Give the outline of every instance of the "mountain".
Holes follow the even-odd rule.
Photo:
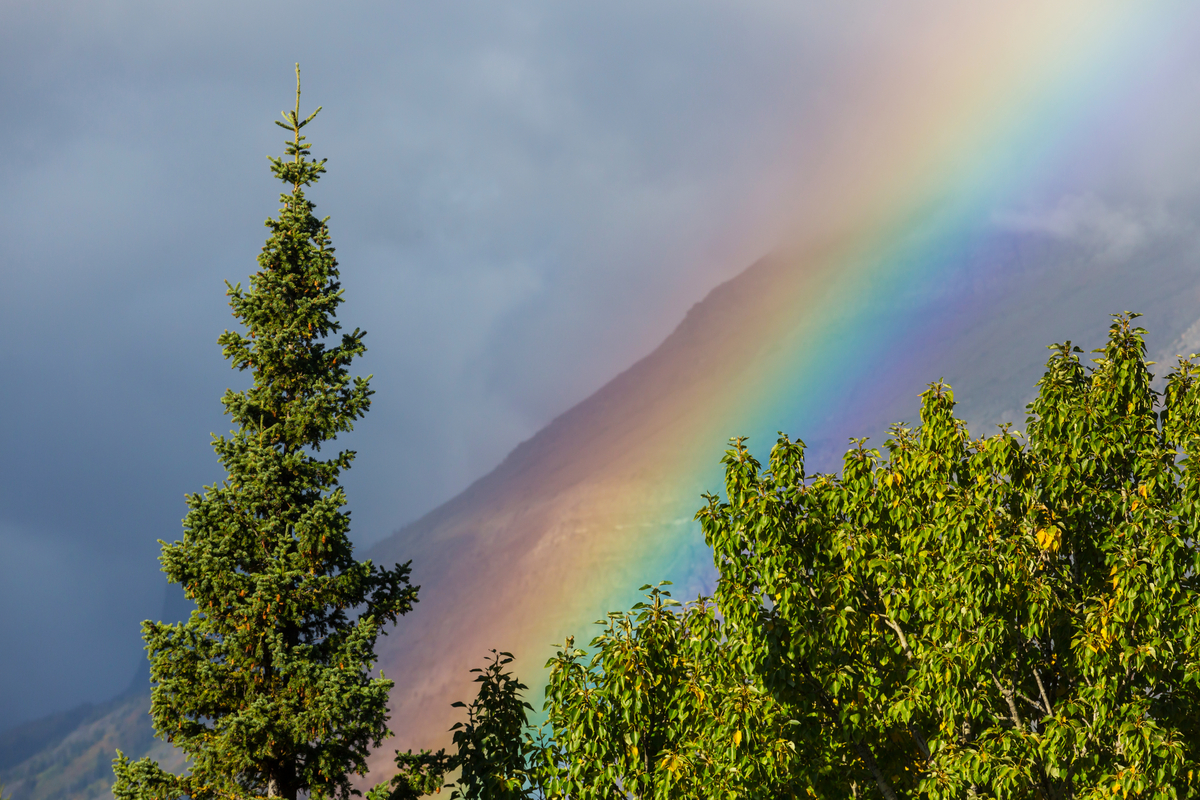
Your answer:
[[[370,549],[365,556],[383,564],[412,560],[414,581],[422,586],[418,605],[379,645],[380,666],[394,680],[392,727],[398,736],[372,760],[372,772],[388,770],[393,750],[447,745],[449,727],[460,716],[450,703],[472,697],[470,668],[480,665],[490,648],[514,652],[519,677],[537,689],[544,664],[567,634],[584,643],[592,638],[592,621],[636,601],[638,586],[666,579],[677,581],[676,595],[693,594],[707,584],[712,568],[692,516],[702,503],[701,491],[720,487],[702,478],[715,479],[727,437],[739,431],[713,429],[740,399],[742,376],[773,349],[789,316],[781,312],[803,280],[785,280],[795,262],[766,258],[710,293],[657,349],[516,448],[496,469],[450,501]],[[797,271],[791,278],[814,277]]]
[[[127,689],[115,698],[100,704],[85,703],[72,709],[19,725],[0,734],[0,785],[10,800],[98,800],[111,797],[112,763],[117,748],[135,759],[150,755],[165,767],[178,771],[183,767],[182,757],[173,747],[154,738],[149,716],[150,698],[149,665],[144,662]],[[178,586],[168,586],[160,620],[177,621],[186,619],[193,607]]]
[[[1155,352],[1195,320],[1196,270],[1178,258],[1179,246],[1143,256],[1143,273],[1122,262],[1105,263],[1077,246],[986,228],[976,239],[943,251],[920,242],[909,251],[847,235],[762,259],[708,294],[655,350],[519,446],[497,468],[449,502],[371,548],[365,555],[383,564],[412,560],[421,602],[377,647],[383,672],[394,679],[391,726],[397,735],[370,761],[374,776],[390,772],[393,751],[447,745],[449,727],[463,717],[450,703],[473,697],[470,668],[480,666],[490,647],[515,654],[514,671],[532,688],[531,705],[540,709],[545,663],[569,634],[586,644],[607,612],[626,610],[641,597],[640,586],[670,579],[680,600],[711,588],[716,572],[694,518],[706,492],[722,490],[722,457],[731,436],[748,435],[753,452],[764,461],[780,429],[807,440],[809,470],[839,471],[849,437],[870,436],[872,446],[882,446],[890,423],[913,418],[926,385],[942,377],[953,386],[973,433],[988,435],[998,423],[1024,424],[1024,405],[1042,372],[1047,344],[1069,338],[1100,344],[1115,305],[1144,309]]]
[[[148,716],[150,702],[148,676],[142,676],[123,694],[103,704],[88,704],[10,729],[0,736],[0,783],[11,800],[93,800],[110,796],[113,756],[118,748],[129,754],[150,755],[169,768],[181,769],[183,759],[168,745],[154,739]]]

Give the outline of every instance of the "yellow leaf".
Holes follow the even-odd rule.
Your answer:
[[[733,737],[733,742],[735,747],[739,746],[741,742],[742,738],[742,734],[740,730],[735,730]]]
[[[1057,552],[1061,546],[1062,539],[1061,532],[1055,527],[1037,529],[1036,536],[1039,546],[1044,550],[1052,552]]]

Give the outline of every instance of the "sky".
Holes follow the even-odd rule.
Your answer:
[[[231,322],[222,283],[247,280],[279,199],[265,156],[282,152],[283,132],[271,122],[293,102],[295,61],[302,63],[303,109],[324,108],[307,133],[329,172],[309,195],[328,216],[347,294],[339,319],[369,332],[361,372],[374,374],[375,406],[345,442],[360,454],[346,481],[357,544],[374,543],[458,493],[521,442],[656,346],[708,291],[816,222],[828,182],[855,175],[828,155],[849,140],[862,153],[897,147],[889,107],[921,116],[922,86],[892,77],[955,70],[954,30],[1008,4],[943,0],[812,2],[440,2],[273,3],[9,2],[0,6],[0,259],[6,287],[0,298],[10,344],[0,352],[0,453],[0,728],[121,691],[140,670],[139,621],[160,615],[165,594],[156,541],[178,539],[185,495],[221,479],[209,435],[228,431],[218,398],[247,379],[229,370],[214,342]],[[1101,306],[1087,331],[1101,330],[1129,280],[1170,273],[1162,348],[1200,346],[1200,294],[1179,291],[1200,248],[1193,212],[1200,207],[1200,57],[1177,45],[1200,32],[1200,19],[1164,2],[1162,17],[1118,48],[1078,102],[1068,138],[1036,140],[1051,167],[990,213],[997,232],[1044,253],[1105,264],[1080,290]],[[1086,3],[1059,4],[1086,24]]]

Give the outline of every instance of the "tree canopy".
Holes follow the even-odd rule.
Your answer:
[[[1022,437],[1006,428],[992,437],[974,440],[954,414],[951,388],[936,383],[923,396],[919,428],[893,427],[884,455],[860,441],[846,455],[842,475],[806,475],[803,443],[781,436],[764,470],[740,439],[726,457],[725,499],[712,496],[698,515],[720,573],[716,598],[730,625],[751,642],[757,674],[804,727],[827,776],[818,794],[833,797],[873,785],[884,798],[1192,796],[1200,749],[1197,502],[1200,497],[1200,369],[1183,358],[1167,377],[1163,393],[1153,390],[1142,330],[1126,314],[1113,321],[1108,342],[1088,369],[1070,343],[1055,345]]]
[[[635,798],[793,796],[804,781],[795,736],[784,710],[753,676],[740,639],[731,638],[712,604],[704,598],[681,606],[663,588],[646,586],[647,598],[628,612],[609,614],[601,633],[590,642],[590,654],[569,640],[550,662],[545,708],[548,716],[548,747],[540,754],[547,797],[608,798],[626,793]]]
[[[350,467],[355,452],[343,450],[327,458],[318,457],[321,447],[366,414],[372,394],[367,378],[350,377],[348,365],[365,351],[363,331],[344,332],[334,345],[325,342],[342,328],[335,315],[343,295],[326,219],[318,219],[304,191],[325,172],[325,161],[312,159],[302,130],[317,115],[301,116],[298,66],[296,105],[278,124],[292,134],[283,158],[271,158],[271,172],[288,186],[278,218],[266,221],[270,232],[248,290],[227,284],[233,314],[245,327],[245,333],[227,331],[217,339],[234,368],[251,372],[254,384],[245,391],[228,390],[221,401],[237,426],[229,437],[214,436],[213,447],[228,476],[224,481],[188,497],[183,540],[162,546],[162,569],[198,607],[186,623],[143,625],[153,680],[151,714],[157,735],[184,751],[190,771],[181,777],[165,772],[149,759],[132,762],[118,751],[113,792],[119,800],[159,798],[350,797],[352,776],[366,772],[366,756],[388,734],[386,703],[393,682],[371,675],[376,637],[417,601],[407,564],[384,569],[354,559],[340,475]]]
[[[628,611],[611,613],[597,623],[603,629],[584,650],[569,637],[549,662],[543,725],[531,726],[523,686],[508,670],[510,654],[494,654],[486,669],[476,669],[479,692],[471,704],[455,703],[469,712],[467,721],[453,726],[456,753],[396,754],[400,772],[394,782],[393,800],[414,797],[441,787],[440,775],[459,769],[451,797],[515,800],[526,798],[666,798],[805,797],[810,778],[802,767],[806,751],[784,709],[753,675],[741,642],[730,638],[712,603],[705,598],[681,605],[662,586],[643,586],[647,598]]]

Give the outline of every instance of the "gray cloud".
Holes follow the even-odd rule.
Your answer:
[[[1126,258],[1153,240],[1160,239],[1175,223],[1162,208],[1141,209],[1130,207],[1113,207],[1095,195],[1090,193],[1079,195],[1063,195],[1052,208],[1025,212],[1004,211],[994,214],[994,220],[998,226],[1015,232],[1041,234],[1068,241],[1093,250],[1103,259]]]

